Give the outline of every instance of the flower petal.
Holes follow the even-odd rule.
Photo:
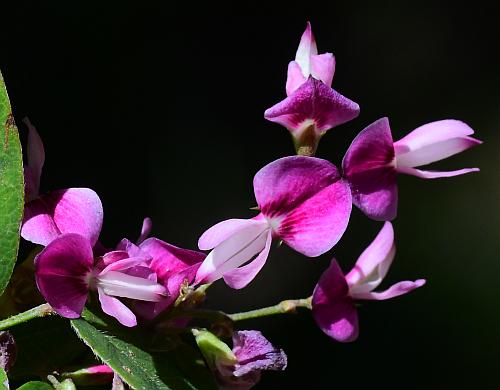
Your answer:
[[[234,376],[239,377],[256,370],[284,370],[287,366],[287,357],[283,350],[275,347],[258,331],[238,331],[233,334],[233,351],[238,361],[236,368],[233,373]]]
[[[281,124],[291,131],[300,133],[313,124],[317,132],[321,134],[334,127],[349,121],[353,119],[359,115],[359,105],[343,96],[322,82],[310,76],[309,79],[299,87],[289,96],[280,102],[265,111],[264,115],[267,120]]]
[[[353,269],[347,274],[346,279],[349,286],[351,296],[356,299],[358,293],[371,291],[377,287],[386,275],[393,260],[395,255],[394,231],[391,222],[386,222],[376,237],[360,256],[357,261]]]
[[[384,300],[392,298],[409,293],[413,290],[422,286],[426,283],[426,279],[419,279],[415,281],[403,281],[395,284],[388,289],[382,292],[368,292],[361,294],[357,295],[356,299],[373,300]]]
[[[328,161],[318,158],[299,156],[292,156],[278,159],[270,163],[257,172],[253,181],[255,195],[259,208],[264,216],[268,218],[283,216],[328,186],[340,180],[340,175],[336,167]]]
[[[157,274],[159,279],[165,282],[169,278],[173,275],[202,262],[206,256],[204,253],[185,249],[174,246],[156,238],[149,238],[140,245],[140,249],[153,258],[149,266]]]
[[[272,232],[273,231],[269,230],[266,241],[264,249],[260,252],[256,258],[249,263],[245,265],[235,269],[231,271],[226,272],[223,277],[226,284],[230,287],[235,289],[239,289],[243,288],[251,282],[262,268],[265,264],[268,257],[272,241]]]
[[[23,121],[29,129],[27,145],[27,168],[29,168],[31,183],[28,187],[30,196],[37,196],[39,192],[40,182],[41,175],[45,159],[44,145],[35,127],[31,123],[28,118],[24,118]]]
[[[234,269],[248,262],[265,248],[267,239],[267,233],[270,225],[265,221],[256,224],[254,220],[249,220],[249,223],[243,228],[238,230],[214,248],[205,259],[197,272],[196,283],[205,283],[212,282],[221,278],[225,273]]]
[[[310,59],[312,55],[316,55],[318,54],[316,42],[312,30],[310,22],[307,22],[306,28],[302,36],[296,53],[295,60],[300,67],[303,75],[306,79],[311,74],[310,67]]]
[[[352,190],[354,204],[369,217],[376,220],[391,220],[395,218],[397,211],[397,198],[396,171],[394,165],[394,158],[395,154],[388,118],[382,118],[373,123],[360,132],[353,141],[344,157],[342,165],[344,176],[349,182]]]
[[[474,133],[473,129],[463,122],[456,120],[442,120],[440,121],[432,122],[419,127],[400,140],[394,143],[398,167],[415,167],[432,163],[444,159],[483,142],[468,136]]]
[[[150,235],[152,228],[152,222],[151,218],[147,217],[143,220],[142,228],[141,229],[141,233],[136,243],[139,245]]]
[[[97,195],[93,190],[86,188],[69,188],[71,189],[60,190],[52,192],[28,203],[26,206],[26,211],[21,232],[22,236],[27,240],[37,244],[46,245],[59,235],[66,233],[77,233],[89,239],[92,245],[96,243],[101,230],[103,217],[103,211],[101,201]]]
[[[286,93],[288,97],[300,86],[305,83],[308,77],[303,77],[302,70],[299,64],[295,61],[291,61],[288,66],[287,74],[286,89]]]
[[[204,250],[211,250],[225,240],[238,231],[245,228],[251,224],[260,225],[262,224],[262,221],[251,219],[229,219],[220,222],[210,228],[204,232],[198,241],[198,245],[199,249]]]
[[[320,55],[314,55],[310,57],[311,74],[313,77],[323,82],[327,86],[331,87],[334,74],[335,70],[335,58],[332,53],[324,53]]]
[[[479,168],[468,168],[452,171],[432,171],[420,170],[415,168],[403,167],[398,168],[398,172],[415,176],[420,178],[427,179],[432,179],[446,177],[452,177],[469,173],[476,172],[480,172]]]
[[[118,299],[107,295],[99,287],[98,294],[102,309],[105,313],[115,318],[123,325],[129,327],[133,327],[137,325],[137,321],[136,317],[133,312]]]
[[[88,276],[92,269],[93,261],[92,247],[86,238],[77,234],[64,234],[52,241],[35,259],[35,277],[38,288],[45,299],[54,309],[60,315],[67,318],[79,318],[86,301],[89,287],[87,282]]]
[[[309,257],[316,257],[330,250],[340,239],[347,228],[352,207],[352,200],[350,188],[342,179],[325,188],[311,197],[287,214],[280,223],[277,233],[284,242],[295,250]]]
[[[316,322],[323,332],[334,339],[341,342],[347,342],[354,341],[358,335],[358,315],[353,300],[349,295],[348,286],[343,274],[334,258],[330,265],[322,275],[313,293],[312,302],[312,313]]]

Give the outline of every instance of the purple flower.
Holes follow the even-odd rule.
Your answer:
[[[351,120],[359,115],[359,106],[331,88],[332,79],[335,69],[335,59],[331,53],[318,54],[317,48],[310,24],[308,23],[298,48],[295,61],[291,61],[288,68],[288,74],[286,88],[288,97],[265,111],[264,118],[285,126],[293,135],[297,148],[304,146],[309,146],[313,148],[313,153],[321,135],[331,128]]]
[[[0,331],[0,366],[5,372],[9,372],[9,371],[14,364],[16,360],[17,354],[17,347],[14,338],[10,332],[6,331]]]
[[[313,315],[319,327],[329,336],[340,342],[347,342],[354,341],[358,335],[358,317],[355,302],[359,300],[385,300],[405,294],[425,284],[425,279],[419,279],[415,281],[403,281],[395,284],[383,292],[374,292],[373,290],[378,287],[386,275],[395,256],[394,234],[392,224],[387,221],[375,239],[365,250],[358,259],[353,269],[345,277],[334,258],[329,267],[322,275],[314,291],[312,299],[312,309]]]
[[[479,171],[479,168],[469,168],[452,171],[426,171],[415,168],[447,158],[483,142],[469,136],[475,132],[469,126],[459,120],[444,120],[428,123],[414,130],[397,142],[393,142],[390,126],[387,118],[382,118],[362,130],[354,140],[348,150],[343,160],[343,176],[348,180],[352,190],[354,204],[359,208],[369,217],[376,220],[391,220],[395,218],[397,211],[397,188],[396,179],[397,173],[404,173],[426,179],[449,177]]]
[[[232,350],[224,343],[211,333],[207,331],[203,331],[193,330],[197,343],[205,358],[209,367],[214,373],[220,388],[226,390],[246,390],[251,388],[260,381],[261,371],[266,370],[283,371],[287,365],[287,357],[284,351],[275,347],[258,331],[238,331],[233,334],[233,346]]]
[[[40,179],[45,158],[43,143],[34,126],[26,118],[25,122],[29,128],[27,155],[27,162],[25,169],[26,201],[23,222],[20,235],[25,239],[37,244],[46,245],[63,233],[76,233],[88,238],[92,245],[96,243],[102,226],[103,214],[102,204],[98,196],[93,190],[86,188],[73,188],[54,191],[43,195],[39,195]]]
[[[172,304],[178,296],[182,285],[192,283],[199,265],[204,258],[204,254],[175,247],[155,238],[146,239],[138,246],[126,240],[121,241],[118,249],[107,253],[95,262],[91,242],[81,235],[69,233],[61,235],[50,243],[35,259],[35,274],[38,288],[48,303],[62,316],[68,318],[76,318],[80,316],[88,296],[89,290],[97,290],[102,309],[106,313],[114,317],[123,325],[131,327],[137,324],[136,313],[147,319],[151,319]],[[119,298],[127,298],[132,309],[125,305]]]
[[[348,223],[352,205],[351,195],[348,185],[342,181],[336,167],[327,161],[311,157],[295,156],[278,159],[263,168],[254,176],[254,192],[261,213],[252,219],[230,219],[219,223],[207,230],[200,238],[198,244],[201,250],[212,250],[201,265],[196,276],[196,281],[206,283],[223,278],[230,287],[243,288],[252,280],[264,265],[268,256],[273,237],[283,241],[298,252],[310,257],[316,257],[331,249],[343,235]]]

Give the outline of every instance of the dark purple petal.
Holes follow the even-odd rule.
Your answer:
[[[0,331],[0,367],[6,372],[8,372],[15,362],[17,355],[17,349],[15,341],[11,333],[7,331]]]
[[[266,218],[278,217],[286,214],[299,206],[308,199],[312,197],[324,189],[340,180],[340,175],[336,167],[328,161],[318,158],[299,156],[286,157],[273,161],[258,171],[253,180],[255,195],[258,205],[262,213]]]
[[[152,257],[150,268],[157,274],[159,279],[165,282],[172,276],[194,265],[203,261],[206,256],[204,253],[185,249],[174,246],[156,238],[149,238],[140,245],[140,249]]]
[[[89,288],[88,283],[89,274],[91,273],[93,264],[93,256],[91,244],[86,237],[71,233],[62,235],[51,242],[35,259],[35,276],[38,288],[45,299],[54,309],[60,315],[67,318],[79,318],[86,301]]]
[[[382,118],[362,130],[354,140],[348,150],[343,161],[343,173],[351,187],[354,204],[369,217],[376,220],[391,220],[395,218],[397,211],[397,198],[396,171],[394,163],[395,156],[391,132],[387,118]]]
[[[313,123],[318,134],[321,134],[330,129],[353,119],[359,115],[359,106],[354,102],[343,96],[319,80],[309,76],[309,79],[299,87],[289,96],[264,112],[265,119],[278,123],[288,128],[291,132],[302,131]]]
[[[68,189],[55,191],[27,203],[25,210],[25,214],[21,234],[23,238],[37,244],[46,245],[59,235],[66,233],[77,233],[87,238],[93,246],[96,242],[101,231],[103,216],[103,211],[101,202],[97,194],[92,190],[85,188],[72,188]]]
[[[340,180],[335,183],[328,186],[305,201],[286,215],[280,223],[277,233],[284,242],[295,250],[309,257],[316,257],[330,250],[340,239],[344,233],[348,225],[352,206],[352,200],[350,188],[344,181]]]
[[[313,293],[312,302],[312,311],[314,319],[323,332],[334,339],[341,342],[350,342],[355,340],[358,335],[358,318],[356,308],[353,300],[349,295],[349,289],[343,273],[334,258],[328,268],[322,275]]]
[[[233,351],[238,361],[233,374],[238,377],[257,370],[284,370],[287,365],[287,357],[283,350],[276,348],[258,331],[236,331],[233,336]]]

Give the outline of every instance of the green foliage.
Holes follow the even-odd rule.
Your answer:
[[[18,390],[54,390],[52,386],[45,382],[37,381],[31,381],[24,384],[17,389]]]
[[[0,367],[0,388],[5,389],[3,388],[8,388],[6,385],[8,384],[8,380],[6,372]]]
[[[181,390],[186,389],[216,389],[212,376],[199,355],[187,345],[177,340],[171,339],[166,336],[160,337],[152,332],[139,329],[127,329],[115,326],[112,322],[104,326],[103,320],[95,320],[99,317],[86,310],[85,315],[92,323],[83,318],[70,321],[76,333],[101,361],[109,366],[128,384],[133,388],[138,390],[169,389]]]
[[[19,231],[22,217],[24,202],[24,184],[21,145],[19,139],[18,131],[15,125],[9,100],[3,78],[0,72],[0,125],[1,129],[0,134],[0,225],[2,229],[0,236],[0,294],[3,292],[9,281],[16,260],[19,243]]]

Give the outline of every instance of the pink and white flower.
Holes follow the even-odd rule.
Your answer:
[[[219,223],[207,230],[200,238],[198,244],[200,249],[211,251],[198,270],[196,281],[200,283],[212,282],[221,278],[232,288],[243,288],[254,278],[264,265],[267,259],[273,238],[281,240],[297,251],[309,257],[316,257],[331,249],[343,235],[348,223],[352,205],[351,195],[348,185],[342,180],[336,167],[328,161],[311,157],[295,156],[278,159],[263,168],[254,176],[254,190],[260,214],[250,219],[230,219]]]
[[[374,292],[384,279],[391,265],[395,255],[394,232],[391,222],[386,222],[384,226],[375,239],[365,250],[358,259],[352,270],[345,276],[334,258],[329,267],[322,275],[314,291],[312,299],[312,309],[313,315],[318,325],[327,335],[340,342],[347,342],[354,341],[358,336],[359,328],[356,301],[363,300],[385,300],[405,294],[425,284],[425,279],[398,282],[382,292]]]
[[[419,127],[397,142],[393,142],[391,131],[388,118],[382,118],[373,123],[360,132],[350,146],[343,160],[343,176],[349,182],[352,191],[354,204],[369,217],[376,220],[391,220],[395,218],[397,213],[398,192],[396,178],[398,173],[404,173],[426,179],[430,179],[455,176],[479,171],[479,168],[468,168],[451,171],[431,171],[416,169],[416,167],[429,164],[446,158],[482,143],[480,140],[470,137],[475,131],[466,124],[457,120],[443,120],[429,123]]]

